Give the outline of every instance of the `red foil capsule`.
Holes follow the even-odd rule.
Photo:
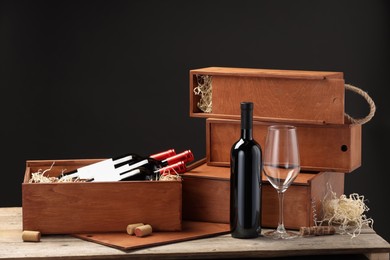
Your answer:
[[[171,174],[182,173],[186,172],[187,170],[187,169],[186,165],[184,161],[180,161],[178,162],[173,164],[159,169],[159,173],[163,175]]]
[[[187,150],[183,152],[170,157],[162,161],[165,162],[169,164],[170,165],[177,162],[182,161],[185,163],[189,162],[194,160],[194,157],[192,152],[190,151],[192,150]]]
[[[148,156],[151,158],[161,161],[165,159],[173,156],[177,154],[176,153],[174,149],[170,149],[166,151],[165,151],[155,154]]]

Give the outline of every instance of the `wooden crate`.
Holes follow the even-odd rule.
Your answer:
[[[301,170],[332,171],[349,173],[361,166],[361,125],[357,124],[338,124],[326,125],[304,124],[293,123],[297,128],[301,165]],[[230,166],[230,151],[233,144],[240,136],[240,120],[222,119],[210,119],[206,119],[206,150],[207,164],[211,166]],[[269,125],[278,123],[253,121],[253,137],[264,149],[267,130]]]
[[[344,124],[344,99],[345,93],[343,72],[284,70],[237,68],[210,67],[190,70],[190,117],[225,118],[240,119],[240,101],[250,101],[255,103],[253,114],[254,120],[271,121],[295,121],[318,124],[328,123],[333,124]],[[197,105],[200,99],[200,95],[195,95],[194,90],[198,85],[198,75],[212,76],[212,113],[203,112]]]
[[[229,223],[230,215],[230,167],[221,167],[209,166],[205,163],[196,165],[194,168],[183,175],[183,219],[190,220],[223,223]],[[331,185],[333,191],[339,196],[344,193],[344,173],[335,172],[301,173],[301,172],[285,193],[284,204],[284,208],[285,212],[284,217],[285,227],[291,229],[298,229],[303,226],[310,226],[314,224],[313,213],[313,205],[315,205],[316,212],[321,212],[321,201],[327,191],[327,184]],[[264,175],[262,177],[262,218],[261,222],[263,228],[276,228],[278,219],[278,203],[277,192],[266,179]],[[319,220],[321,216],[316,217]]]
[[[60,234],[125,231],[128,224],[141,222],[151,224],[155,231],[181,231],[182,217],[182,181],[134,181],[79,183],[28,183],[31,174],[39,169],[49,169],[54,160],[36,161],[27,161],[24,179],[22,186],[23,230],[36,230],[44,234]],[[50,176],[58,176],[64,168],[70,171],[103,159],[92,159],[90,160],[55,160],[55,164],[52,170],[46,173]]]

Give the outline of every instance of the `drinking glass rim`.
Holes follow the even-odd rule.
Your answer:
[[[270,127],[269,125],[269,130],[277,130],[282,129],[291,131],[289,130],[296,130],[296,127],[291,125],[271,125]]]

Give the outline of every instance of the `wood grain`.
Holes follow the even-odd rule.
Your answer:
[[[361,166],[361,150],[362,148],[361,125],[356,124],[318,125],[293,123],[297,128],[301,165],[301,169],[307,171],[331,171],[348,173],[353,171]],[[208,165],[217,166],[230,166],[230,149],[234,142],[237,141],[240,135],[240,120],[207,118],[206,123],[206,155]],[[268,125],[277,124],[277,123],[253,121],[253,137],[264,149]]]
[[[73,235],[77,237],[89,241],[98,243],[123,250],[129,250],[141,248],[147,248],[152,246],[168,244],[176,242],[179,242],[208,237],[230,233],[230,224],[201,222],[187,221],[183,221],[182,231],[172,232],[154,232],[148,236],[142,238],[134,236],[130,236],[124,232],[108,233],[77,234]]]
[[[229,223],[230,217],[230,167],[220,167],[203,164],[183,174],[183,219],[198,221],[202,221],[224,223]],[[312,205],[315,204],[319,213],[321,210],[321,201],[327,191],[327,184],[333,186],[333,191],[340,195],[344,193],[344,173],[332,172],[327,172],[309,173],[301,172],[294,181],[285,193],[284,204],[284,221],[287,228],[298,230],[300,227],[313,225],[313,209]],[[262,176],[262,194],[261,203],[262,217],[261,222],[263,227],[270,228],[276,228],[278,219],[278,199],[276,191],[267,180],[264,174]]]
[[[321,71],[315,71],[293,70],[287,70],[267,69],[249,68],[227,67],[206,67],[208,68],[195,69],[191,70],[193,74],[197,74],[206,73],[212,75],[237,76],[246,77],[258,77],[260,76],[266,78],[275,78],[298,79],[313,79],[319,80],[327,78],[342,79],[343,77],[343,72]]]
[[[72,183],[22,183],[23,229],[39,231],[43,234],[65,234],[87,232],[100,232],[125,231],[128,224],[140,222],[151,224],[156,230],[169,231],[177,231],[181,229],[182,197],[182,183],[178,181],[166,181],[162,182],[152,181],[126,181],[120,182]],[[71,168],[75,166],[85,165],[91,162],[91,160],[57,161],[52,174],[58,174],[63,167]],[[33,162],[27,162],[27,169],[25,179],[29,179],[31,169],[50,167],[48,161],[43,161],[41,167],[38,160]]]
[[[254,102],[253,120],[289,122],[304,122],[316,124],[344,124],[344,86],[343,73],[339,72],[307,71],[277,70],[234,68],[211,67],[211,68],[196,69],[190,71],[190,116],[195,117],[229,118],[240,119],[240,102],[247,101]],[[197,85],[197,75],[207,75],[212,76],[212,113],[203,113],[197,106],[200,97],[194,94],[193,90]]]
[[[349,255],[365,254],[371,259],[389,259],[390,244],[378,235],[371,229],[366,226],[358,237],[351,239],[350,236],[337,234],[330,236],[301,238],[284,241],[272,240],[262,237],[248,240],[234,239],[230,234],[207,238],[197,239],[184,242],[163,245],[128,251],[123,251],[96,243],[89,242],[67,235],[43,235],[40,243],[33,243],[23,242],[21,238],[22,230],[22,208],[0,208],[0,259],[102,259],[201,259],[224,258],[255,258],[301,256],[310,256],[327,255],[340,258]]]

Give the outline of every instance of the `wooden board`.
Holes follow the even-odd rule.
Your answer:
[[[362,140],[361,125],[357,124],[342,124],[320,125],[292,123],[297,129],[299,147],[301,163],[301,169],[305,171],[331,171],[348,173],[353,171],[361,166]],[[240,120],[235,120],[208,118],[206,121],[206,155],[208,165],[215,166],[230,166],[230,151],[233,144],[240,136]],[[253,121],[253,137],[260,145],[264,150],[267,129],[270,125],[278,123]]]
[[[0,208],[0,259],[15,260],[38,259],[138,259],[194,259],[231,258],[240,259],[254,258],[289,257],[294,256],[304,259],[365,259],[364,255],[373,260],[389,260],[390,244],[376,233],[372,228],[363,227],[361,234],[353,239],[347,235],[340,235],[300,238],[284,241],[268,239],[264,237],[253,239],[233,239],[230,234],[214,236],[207,238],[195,239],[177,243],[171,243],[163,245],[124,251],[119,249],[91,242],[68,235],[43,235],[40,242],[22,242],[22,207]],[[327,255],[329,257],[318,257]],[[264,232],[269,231],[264,228]]]
[[[230,233],[230,225],[228,224],[203,222],[183,221],[182,230],[177,232],[152,232],[152,234],[148,236],[142,237],[131,236],[124,232],[118,233],[103,233],[81,234],[74,234],[74,236],[85,240],[124,250],[129,250],[149,247],[153,246],[185,241]]]
[[[254,102],[253,120],[293,122],[295,121],[316,124],[344,124],[344,81],[342,72],[309,71],[289,70],[274,70],[264,69],[242,68],[210,67],[190,70],[190,116],[194,117],[231,118],[240,119],[240,102],[247,101]],[[201,97],[195,94],[194,90],[198,85],[197,75],[205,75],[212,76],[212,113],[201,112],[197,105]]]

